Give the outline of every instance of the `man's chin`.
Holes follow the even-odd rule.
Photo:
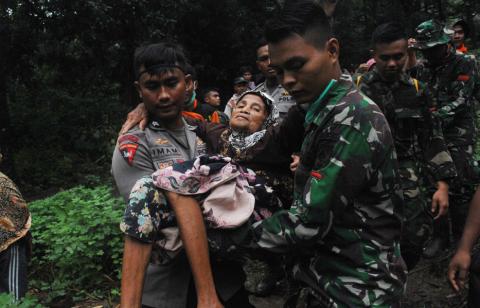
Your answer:
[[[303,96],[293,96],[293,97],[298,105],[304,105],[312,103],[314,100],[314,99],[309,97]]]
[[[396,80],[400,77],[400,73],[396,72],[389,72],[385,74],[384,77],[385,80],[392,82]]]
[[[179,116],[180,118],[181,114],[176,112],[174,113],[167,113],[157,114],[156,117],[158,120],[166,122],[170,122],[176,120]]]

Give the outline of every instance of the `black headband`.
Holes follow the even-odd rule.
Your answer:
[[[182,67],[176,64],[157,64],[145,68],[144,70],[139,72],[137,76],[137,80],[139,80],[142,74],[143,75],[145,73],[153,74],[153,73],[164,70],[172,69],[176,68],[180,70],[185,74],[185,69]]]

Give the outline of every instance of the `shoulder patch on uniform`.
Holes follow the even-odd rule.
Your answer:
[[[458,75],[457,80],[458,81],[467,81],[471,78],[470,77],[469,75],[461,74],[462,75]]]
[[[136,152],[139,146],[137,143],[124,143],[119,146],[119,150],[122,156],[127,162],[130,166],[132,166]]]
[[[126,135],[122,135],[118,140],[118,143],[121,144],[130,142],[137,143],[138,143],[139,139],[137,136],[129,134],[124,134]]]
[[[324,177],[323,176],[320,172],[316,171],[311,171],[310,175],[314,178],[318,180],[320,180]]]

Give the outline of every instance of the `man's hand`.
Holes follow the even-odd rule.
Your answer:
[[[290,170],[293,172],[295,172],[298,167],[300,160],[300,156],[295,154],[293,154],[292,156],[291,154],[292,162],[290,165]]]
[[[416,43],[416,39],[412,38],[409,38],[407,42],[409,50],[410,49],[414,47]]]
[[[453,289],[458,292],[465,287],[465,285],[468,279],[468,275],[469,269],[471,262],[471,257],[469,252],[461,250],[458,250],[450,262],[448,269],[448,279]]]
[[[442,181],[441,181],[437,183],[437,190],[434,194],[432,198],[432,207],[431,209],[432,213],[438,212],[438,214],[433,219],[437,219],[442,216],[445,215],[448,210],[449,205],[448,188],[448,184]]]
[[[369,68],[368,64],[366,63],[361,63],[356,70],[356,73],[363,74],[367,72]]]
[[[140,130],[144,130],[148,123],[148,114],[146,109],[143,103],[140,103],[137,107],[128,114],[127,119],[123,125],[119,134],[119,135],[123,135],[136,125],[139,124]]]

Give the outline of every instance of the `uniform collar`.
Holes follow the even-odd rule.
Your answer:
[[[263,82],[256,87],[255,90],[259,91],[263,91],[268,93],[268,88],[266,84],[266,81]],[[276,86],[274,91],[271,93],[275,92],[275,90],[280,89],[283,89],[283,87],[279,82],[277,86]],[[271,95],[270,92],[269,94]]]
[[[332,79],[317,100],[310,105],[306,115],[304,125],[307,126],[313,123],[317,124],[317,125],[321,123],[327,115],[336,105],[348,92],[354,88],[352,81],[351,76],[346,74],[344,74],[337,80]]]
[[[391,85],[395,85],[397,82],[402,83],[406,85],[410,85],[411,84],[410,80],[411,80],[410,76],[409,76],[404,72],[402,72],[399,77],[399,79],[393,82],[389,83]],[[369,80],[375,81],[379,81],[382,82],[387,83],[381,76],[376,67],[371,71],[366,73],[366,74],[370,74],[374,77]]]
[[[165,131],[169,130],[162,126],[160,121],[159,121],[154,120],[150,121],[149,125],[148,125],[150,129],[157,131]],[[182,121],[184,125],[187,130],[193,131],[197,128],[193,127],[195,126],[189,125],[182,117]]]

